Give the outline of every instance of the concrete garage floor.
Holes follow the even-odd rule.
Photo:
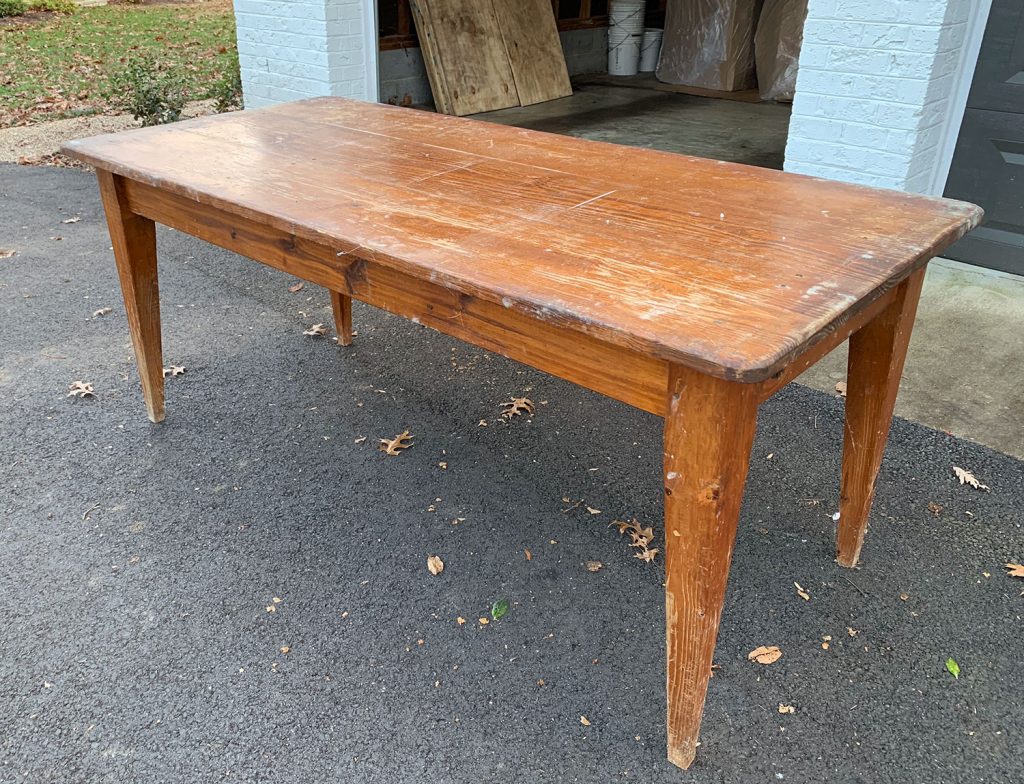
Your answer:
[[[896,410],[900,416],[982,443],[1014,456],[1024,457],[1024,278],[939,259],[930,266]],[[674,94],[645,89],[588,85],[577,88],[571,97],[532,106],[482,114],[481,119],[608,142],[645,147],[772,168],[782,169],[790,111],[787,105],[768,103],[758,104]],[[799,379],[803,383],[830,393],[845,376],[845,345]]]
[[[572,96],[527,107],[520,107],[475,115],[477,119],[606,142],[651,148],[778,169],[782,168],[790,114],[790,106],[773,103],[747,103],[625,87],[587,85],[575,87]]]
[[[821,782],[1010,784],[1018,781],[1024,706],[1021,701],[1021,581],[1005,576],[1002,564],[1024,559],[1024,463],[902,419],[894,424],[860,570],[841,570],[832,559],[842,428],[842,400],[792,384],[762,408],[697,762],[685,773],[665,762],[662,561],[643,565],[608,524],[635,516],[661,535],[660,420],[357,303],[355,345],[345,350],[302,330],[331,318],[327,293],[312,285],[290,294],[294,279],[166,229],[159,230],[166,363],[188,368],[168,382],[168,420],[156,427],[146,420],[94,177],[81,171],[0,165],[0,238],[18,253],[0,263],[0,781],[20,784],[262,782],[409,784]],[[539,403],[533,420],[501,421],[498,404],[523,393]],[[409,428],[417,444],[397,458],[382,456],[375,442]],[[784,656],[769,668],[749,663],[745,655],[759,645],[779,645]],[[969,467],[993,492],[958,485],[950,466]],[[512,603],[507,617],[483,627],[477,621],[502,596]],[[94,400],[65,397],[76,379],[95,384]],[[447,568],[436,578],[425,568],[427,554],[441,555]],[[962,669],[957,681],[943,667],[951,655]]]

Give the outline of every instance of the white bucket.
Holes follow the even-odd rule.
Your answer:
[[[656,70],[660,53],[662,43],[663,29],[648,28],[644,30],[640,51],[640,59],[638,71],[643,72],[652,72]]]
[[[641,43],[643,39],[645,0],[612,0],[609,11],[608,52],[608,74],[619,76],[632,76],[637,74],[640,58]]]
[[[640,57],[640,36],[631,36],[615,46],[609,39],[608,64],[608,74],[618,76],[632,76],[637,75]]]

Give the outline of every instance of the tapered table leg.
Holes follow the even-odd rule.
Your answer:
[[[842,566],[853,567],[857,563],[865,535],[877,477],[886,443],[925,271],[923,267],[900,284],[890,305],[850,337],[840,509],[837,537],[837,560]]]
[[[155,228],[154,221],[129,211],[124,195],[122,179],[108,171],[97,169],[99,188],[104,207],[121,285],[125,308],[149,419],[158,423],[164,419],[164,391]]]
[[[717,379],[684,367],[670,366],[664,454],[668,758],[675,764],[687,769],[694,758],[725,591],[751,449],[756,428],[757,402],[753,386]]]
[[[352,301],[350,296],[331,290],[331,297],[336,327],[337,341],[340,346],[349,346],[352,342]]]

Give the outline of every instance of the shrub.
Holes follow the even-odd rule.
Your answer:
[[[112,98],[145,126],[174,122],[179,119],[186,100],[185,84],[180,77],[148,60],[137,59],[128,63],[125,69],[114,77],[115,94]]]
[[[28,10],[28,3],[23,0],[0,0],[0,18],[20,15],[24,13]]]
[[[208,97],[214,100],[216,112],[224,112],[242,107],[242,89],[239,60],[237,52],[232,52],[231,56],[223,74],[214,84],[210,91]]]
[[[50,11],[65,14],[71,14],[75,12],[76,6],[74,0],[28,0],[28,4],[29,10],[38,11]]]

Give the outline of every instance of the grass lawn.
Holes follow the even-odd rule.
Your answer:
[[[113,77],[134,57],[149,57],[174,69],[186,77],[189,100],[204,99],[212,86],[230,66],[235,45],[235,25],[231,0],[203,0],[189,4],[119,5],[80,8],[72,15],[53,15],[22,21],[8,21],[0,30],[0,128],[78,115],[120,111],[111,97]]]

